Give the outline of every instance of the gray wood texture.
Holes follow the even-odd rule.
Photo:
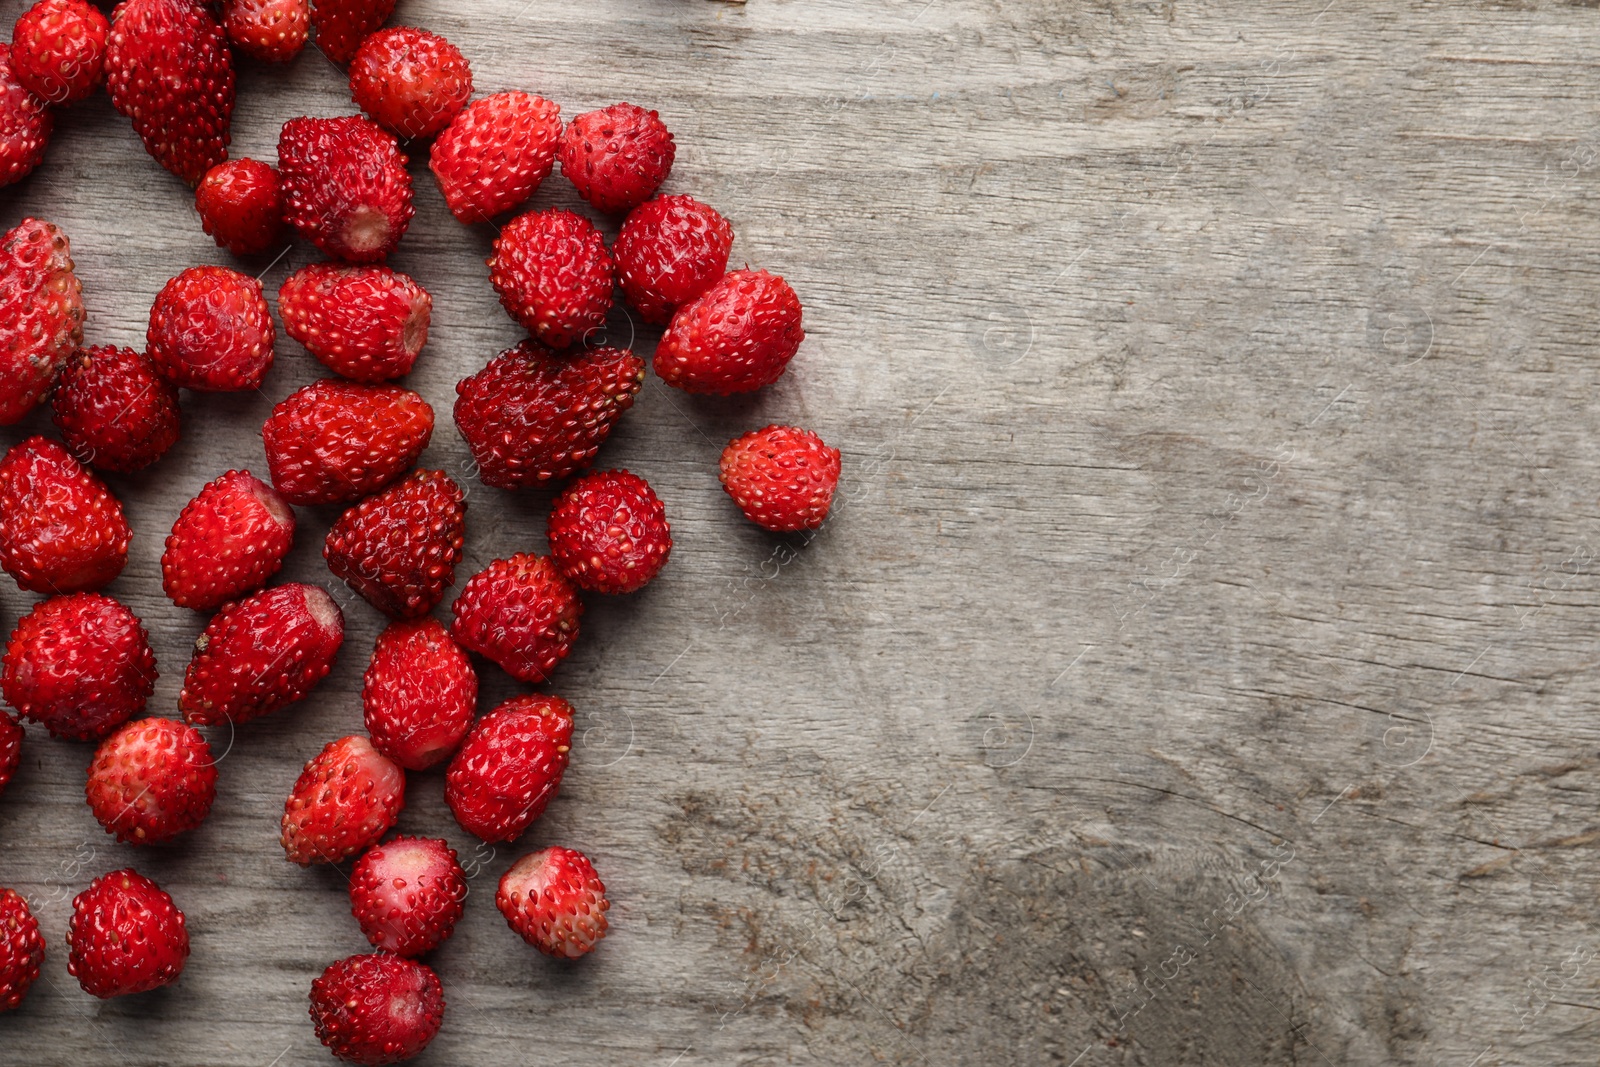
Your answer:
[[[1594,714],[1600,438],[1593,314],[1600,263],[1600,29],[1591,3],[1182,0],[483,1],[403,0],[395,20],[443,32],[471,57],[480,91],[526,87],[576,113],[623,98],[660,109],[681,146],[669,187],[716,204],[736,225],[735,259],[783,273],[805,300],[808,340],[787,378],[752,399],[696,400],[651,381],[601,457],[646,475],[667,500],[677,545],[662,579],[635,598],[590,601],[579,646],[550,685],[577,705],[581,738],[559,799],[518,847],[478,848],[449,819],[438,773],[412,776],[402,830],[448,835],[474,873],[466,919],[435,959],[450,1007],[425,1064],[1508,1064],[1592,1064],[1599,1036],[1600,728]],[[0,1063],[280,1065],[329,1063],[305,1016],[308,983],[331,960],[362,949],[339,870],[292,867],[276,845],[282,801],[304,760],[360,723],[359,683],[380,617],[337,586],[350,630],[336,671],[308,702],[227,736],[219,803],[205,827],[174,845],[135,851],[102,834],[80,798],[89,749],[29,732],[23,767],[0,802],[0,880],[36,902],[50,945],[45,977],[23,1009],[0,1018]],[[64,115],[42,171],[0,195],[7,226],[26,212],[59,222],[72,237],[96,343],[141,344],[151,298],[183,266],[228,260],[200,231],[185,188],[155,167],[102,96]],[[112,480],[137,530],[128,572],[112,587],[150,626],[163,673],[152,710],[170,715],[198,618],[161,597],[157,558],[172,517],[203,482],[230,467],[265,468],[257,430],[270,406],[321,368],[286,338],[261,395],[185,398],[185,439],[152,471]],[[485,281],[491,229],[456,225],[418,160],[418,218],[395,261],[436,296],[433,337],[411,380],[441,415],[426,463],[462,472],[468,457],[448,417],[455,381],[519,338]],[[129,863],[163,883],[189,915],[195,953],[177,987],[96,1003],[65,974],[67,903],[95,874]],[[814,539],[772,538],[743,522],[717,486],[715,460],[726,439],[772,420],[808,425],[846,453],[836,514]],[[517,854],[548,842],[588,850],[611,890],[613,933],[589,960],[557,965],[521,945],[491,906],[494,882]],[[311,53],[285,71],[242,67],[235,151],[270,159],[283,118],[351,110],[339,72]],[[547,497],[472,486],[464,577],[499,554],[542,547]],[[284,576],[332,585],[318,554],[333,509],[301,509],[304,532]],[[301,247],[263,270],[270,290],[311,255]],[[615,334],[648,352],[657,335],[616,316]],[[5,633],[30,601],[7,584],[0,597]],[[485,665],[484,709],[518,689]],[[577,205],[559,177],[534,202]]]

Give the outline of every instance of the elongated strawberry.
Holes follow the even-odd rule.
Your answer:
[[[320,587],[287,583],[223,607],[199,637],[179,697],[179,707],[186,721],[194,725],[215,725],[225,721],[245,723],[303,698],[328,674],[343,639],[343,616],[335,602]]]
[[[384,487],[411,467],[432,437],[434,411],[420,395],[400,387],[367,385],[324,379],[298,390],[276,406],[261,430],[274,486],[292,503],[302,505],[351,502]]]
[[[177,981],[191,951],[184,913],[158,884],[129,868],[102,875],[74,899],[69,935],[70,949],[67,972],[77,978],[84,991],[95,997],[106,998],[148,991]]]
[[[734,236],[731,225],[716,210],[687,196],[664,196],[649,201],[630,212],[612,249],[618,278],[627,300],[647,322],[662,324],[669,322],[676,308],[701,296],[724,275]]]
[[[521,696],[510,699],[479,720],[451,762],[446,777],[446,800],[462,828],[489,842],[510,841],[521,835],[540,815],[557,792],[569,759],[573,726],[571,705],[557,696]]]
[[[260,588],[279,570],[292,545],[296,524],[294,512],[282,495],[247,471],[229,471],[208,484],[186,505],[174,524],[161,559],[164,590],[177,606],[207,611]]]
[[[213,237],[217,245],[237,256],[251,256],[282,247],[284,243],[284,207],[281,183],[276,170],[263,162],[246,157],[219,163],[206,173],[196,189],[196,207],[204,232]]]
[[[292,273],[279,290],[279,310],[286,332],[334,372],[358,382],[373,383],[400,377],[410,372],[427,338],[432,309],[432,297],[411,277],[377,264],[355,265],[317,262]]]
[[[795,292],[783,279],[764,271],[741,270],[729,273],[698,298],[678,308],[654,355],[654,369],[663,381],[691,393],[726,395],[754,391],[778,380],[803,341],[802,308]]]
[[[411,618],[428,613],[440,600],[445,589],[452,585],[464,542],[465,497],[458,484],[440,471],[420,470],[346,511],[329,531],[323,553],[331,571],[375,607],[395,618]]]
[[[310,24],[310,7],[306,0],[223,0],[223,25],[228,38],[236,48],[255,59],[270,63],[285,63],[295,58],[308,42]]]
[[[657,113],[625,102],[574,117],[564,132],[558,149],[562,171],[583,198],[603,213],[625,213],[647,200],[668,176],[675,158],[675,141]]]
[[[279,138],[279,168],[285,199],[285,217],[290,226],[328,255],[353,262],[378,262],[395,249],[414,216],[412,185],[406,162],[393,136],[362,116],[333,118],[294,118],[284,124]]]
[[[438,976],[426,965],[400,956],[382,953],[347,957],[330,965],[311,985],[310,1012],[318,1039],[338,1058],[350,1063],[370,1065],[393,1064],[413,1057],[426,1048],[440,1028],[445,1004]]]
[[[803,429],[773,425],[747,434],[728,443],[720,459],[720,479],[725,489],[748,519],[767,530],[785,532],[819,528],[828,515],[841,468],[841,454],[816,435]]]
[[[53,128],[53,113],[47,103],[27,88],[13,72],[14,58],[10,47],[0,43],[0,186],[9,185],[28,175],[42,162]]]
[[[152,305],[147,332],[148,352],[164,376],[178,386],[199,391],[244,391],[257,389],[274,360],[275,329],[259,280],[227,267],[204,266],[187,269],[167,282]]]
[[[131,533],[120,504],[100,480],[84,468],[59,445],[43,437],[32,437],[11,448],[0,463],[0,565],[23,589],[43,593],[64,593],[101,588],[117,577],[126,563]]]
[[[466,106],[473,89],[470,67],[461,52],[443,37],[410,26],[379,30],[364,40],[350,64],[349,74],[352,98],[366,115],[397,137],[404,139],[429,139],[439,132]]]
[[[608,932],[606,913],[610,906],[603,884],[589,859],[581,852],[560,847],[550,847],[521,857],[500,879],[495,902],[510,927],[541,952],[557,958],[574,959],[589,953]]]
[[[316,32],[316,45],[330,61],[341,66],[350,62],[362,42],[388,19],[395,6],[395,0],[314,0],[311,19]]]
[[[22,745],[25,733],[18,720],[5,713],[0,711],[0,796],[4,793],[6,787],[20,764]],[[3,1000],[3,992],[0,992],[0,1000]],[[0,978],[1,986],[4,978]]]
[[[585,218],[564,209],[554,208],[521,215],[502,228],[489,261],[491,283],[508,313],[541,343],[559,349],[576,344],[604,323],[612,301],[615,282],[612,263],[598,230]]]
[[[209,813],[216,795],[217,770],[207,741],[195,728],[166,718],[147,718],[126,724],[100,744],[90,765],[85,796],[96,820],[119,840],[136,845],[163,842],[200,825]]]
[[[97,346],[77,351],[64,365],[51,398],[52,419],[72,455],[80,462],[113,472],[132,472],[148,466],[165,454],[180,437],[180,420],[177,388],[159,375],[148,355],[130,348]]]
[[[99,739],[143,710],[157,679],[156,661],[141,621],[121,603],[97,593],[78,593],[42,601],[20,620],[6,650],[0,675],[0,693],[26,718],[44,725],[55,736],[77,740]]]
[[[0,1013],[13,1010],[20,1005],[39,976],[45,953],[45,941],[24,898],[11,888],[0,888]]]
[[[462,914],[467,888],[465,873],[445,839],[398,837],[368,850],[356,863],[351,873],[349,891],[353,916],[370,942],[379,949],[410,958],[429,951],[448,938]]]
[[[546,524],[552,559],[568,579],[585,590],[603,593],[628,593],[640,589],[658,573],[668,558],[672,544],[664,506],[645,480],[626,471],[606,471],[585,475],[569,485],[555,501]]]
[[[90,95],[102,80],[108,25],[105,15],[85,0],[39,0],[18,19],[13,31],[11,51],[11,65],[18,80],[43,100],[52,104],[64,104],[83,99]]]
[[[57,226],[34,218],[26,218],[0,238],[0,425],[14,424],[42,401],[58,370],[82,342],[85,311],[67,237]]]
[[[477,677],[467,656],[436,619],[426,618],[393,622],[378,637],[364,680],[363,696],[364,722],[376,749],[408,770],[423,770],[451,757],[473,723],[478,690]]]
[[[350,736],[331,742],[305,766],[287,800],[282,820],[281,843],[289,861],[306,866],[318,862],[335,863],[373,845],[392,827],[404,806],[405,771],[375,750],[366,737]]]
[[[436,140],[430,153],[430,167],[449,208],[459,221],[469,224],[487,221],[529,199],[551,172],[561,131],[560,110],[557,104],[531,94],[515,91],[492,94],[466,106]]]
[[[497,560],[470,579],[451,607],[454,615],[451,634],[459,644],[492,660],[517,679],[532,683],[542,682],[568,654],[578,634],[583,605],[572,586],[548,558],[530,554],[518,554],[504,560]]]

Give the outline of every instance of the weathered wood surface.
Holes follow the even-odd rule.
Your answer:
[[[737,226],[735,258],[783,272],[806,300],[809,338],[789,377],[753,400],[696,401],[651,382],[602,457],[645,474],[668,501],[678,546],[663,578],[639,597],[590,603],[580,646],[552,684],[578,706],[582,739],[561,795],[523,845],[568,842],[594,855],[614,898],[612,937],[579,966],[549,963],[511,938],[491,904],[493,882],[521,848],[476,851],[448,817],[437,774],[413,776],[403,830],[447,834],[476,871],[466,920],[436,959],[450,1008],[426,1064],[1563,1064],[1592,1062],[1600,1028],[1596,556],[1600,551],[1600,365],[1592,342],[1600,226],[1600,31],[1592,4],[1491,3],[897,0],[403,4],[397,19],[444,32],[472,58],[480,91],[530,87],[576,113],[623,97],[661,109],[682,146],[670,186],[716,203]],[[336,672],[309,702],[229,737],[216,812],[188,841],[136,853],[103,835],[80,799],[88,749],[29,733],[24,766],[0,804],[0,877],[38,905],[50,944],[46,976],[23,1009],[0,1019],[0,1063],[323,1064],[304,1009],[309,980],[333,958],[362,949],[338,871],[293,868],[275,844],[282,799],[303,762],[330,738],[360,728],[359,680],[380,619],[342,589],[350,636]],[[198,230],[185,190],[154,167],[102,97],[65,115],[43,171],[0,197],[7,226],[26,211],[57,220],[72,236],[97,342],[141,344],[147,307],[164,279],[192,263],[227,261]],[[113,588],[151,627],[163,671],[154,708],[170,714],[198,619],[162,599],[156,561],[171,518],[203,481],[230,467],[264,468],[256,426],[319,366],[288,340],[261,396],[185,398],[186,438],[154,471],[114,480],[137,528],[130,567]],[[517,338],[480,266],[493,232],[456,225],[418,162],[418,218],[396,261],[436,294],[433,340],[412,380],[442,415],[427,462],[461,472],[467,455],[447,416],[455,381]],[[83,996],[65,972],[67,903],[92,875],[131,862],[165,884],[189,915],[195,952],[179,987],[107,1004]],[[740,521],[715,482],[720,443],[773,419],[810,425],[847,453],[838,514],[810,544],[771,539]],[[269,159],[284,117],[349,111],[338,73],[311,54],[286,71],[243,70],[235,148]],[[545,497],[472,489],[466,575],[498,554],[541,546]],[[287,578],[329,582],[318,552],[330,509],[309,511]],[[28,598],[0,589],[0,627],[9,632]],[[484,708],[515,690],[486,666]],[[263,268],[271,291],[308,251]],[[536,203],[575,203],[557,179]]]

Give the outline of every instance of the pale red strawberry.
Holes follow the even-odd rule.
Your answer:
[[[364,721],[375,748],[407,770],[424,770],[451,757],[473,724],[479,683],[469,659],[436,619],[426,618],[392,622],[380,635],[364,679],[363,697]]]
[[[396,1063],[416,1056],[431,1042],[441,1025],[444,1007],[442,987],[436,974],[424,964],[394,954],[355,955],[332,964],[311,985],[310,1012],[318,1039],[338,1058],[351,1063],[374,1065]]]
[[[529,199],[552,170],[561,129],[559,105],[537,96],[516,91],[493,94],[466,106],[436,140],[430,153],[430,167],[450,210],[462,222],[470,224],[487,221]]]
[[[138,845],[160,843],[199,826],[210,812],[216,793],[217,770],[207,741],[195,728],[167,718],[150,718],[129,722],[101,743],[90,765],[85,796],[97,821],[120,841]]]
[[[741,270],[729,273],[698,298],[678,308],[654,355],[654,371],[668,384],[692,393],[727,395],[753,391],[775,382],[784,372],[803,339],[802,308],[795,292],[783,279],[764,271]]]
[[[399,387],[368,385],[324,379],[296,391],[276,406],[261,430],[274,486],[293,504],[304,505],[351,502],[385,487],[411,467],[430,440],[434,423],[434,411],[419,394]]]
[[[790,532],[820,527],[828,515],[841,468],[840,450],[828,447],[816,434],[796,428],[775,425],[751,432],[729,443],[720,459],[720,479],[729,495],[751,521],[773,532]]]
[[[181,436],[177,388],[160,376],[148,355],[130,348],[97,346],[80,350],[66,361],[51,396],[52,419],[69,451],[79,462],[114,472],[133,472],[149,466],[164,455]]]
[[[158,884],[128,868],[102,875],[74,899],[69,935],[68,973],[76,977],[84,991],[100,999],[148,991],[177,981],[191,951],[184,913]]]
[[[612,249],[618,279],[627,300],[647,323],[666,324],[678,307],[699,297],[724,275],[734,236],[731,225],[716,210],[687,196],[663,196],[644,203],[629,214]]]
[[[40,973],[45,954],[45,941],[24,898],[11,888],[0,888],[0,1014],[16,1009],[23,1001]]]
[[[350,63],[349,74],[352,98],[367,116],[402,140],[431,138],[448,125],[470,100],[473,87],[470,66],[459,50],[443,37],[410,26],[378,30],[364,40]]]
[[[352,912],[363,933],[376,948],[411,958],[428,952],[449,938],[462,914],[468,884],[455,852],[444,839],[398,837],[368,850],[352,867],[349,888]]]
[[[598,230],[586,219],[570,211],[554,208],[521,215],[506,225],[495,241],[489,263],[491,282],[507,312],[539,342],[559,350],[577,343],[603,325],[613,299],[614,279],[613,266]]]
[[[207,172],[196,189],[196,207],[204,232],[213,237],[217,245],[237,256],[251,256],[284,247],[284,205],[280,179],[275,169],[260,160],[242,158],[219,163]]]
[[[52,104],[63,104],[87,98],[102,81],[108,26],[106,15],[85,0],[40,0],[18,19],[13,31],[10,63],[18,80],[41,99]]]
[[[85,311],[67,237],[57,226],[34,218],[26,218],[0,238],[0,426],[17,422],[43,400],[60,368],[82,342]]]
[[[274,361],[275,328],[259,280],[225,266],[190,267],[166,283],[151,308],[147,333],[148,353],[164,376],[175,385],[198,391],[232,392],[257,389]]]
[[[341,66],[350,62],[362,42],[388,19],[395,6],[395,0],[314,0],[312,16],[317,46],[330,61]]]
[[[565,576],[580,588],[594,592],[618,594],[636,591],[650,581],[667,561],[672,543],[664,506],[645,480],[626,471],[605,471],[586,475],[574,481],[556,500],[547,521],[547,536],[553,561]]]
[[[26,718],[44,725],[53,735],[74,740],[100,739],[143,710],[157,680],[156,661],[140,619],[119,602],[98,593],[79,593],[40,601],[19,621],[4,655],[0,686],[7,702]]]
[[[296,232],[330,256],[353,262],[379,262],[395,249],[414,216],[412,182],[394,137],[363,116],[347,116],[338,118],[294,118],[283,124],[278,146],[279,168],[285,200],[285,219]]]
[[[548,558],[526,553],[495,561],[470,579],[451,607],[454,615],[451,634],[465,649],[481,654],[521,681],[536,683],[543,681],[568,654],[578,634],[583,605],[572,586]]]
[[[599,210],[608,213],[625,213],[647,200],[668,176],[675,158],[674,138],[656,113],[625,102],[574,117],[564,132],[558,150],[563,175],[568,178],[582,197]]]
[[[55,442],[35,436],[12,447],[0,462],[0,566],[25,590],[50,594],[98,589],[116,578],[126,564],[131,533],[119,502],[101,482]]]
[[[310,25],[310,6],[306,0],[223,0],[223,25],[228,38],[236,48],[255,59],[270,63],[286,63],[295,58],[308,42]]]
[[[164,592],[178,606],[205,611],[259,589],[279,570],[292,545],[297,522],[292,508],[277,491],[246,471],[230,471],[209,483],[187,504],[173,525],[161,560]]]
[[[510,927],[529,944],[556,958],[575,959],[590,952],[609,930],[606,913],[610,906],[603,884],[589,859],[581,852],[560,847],[550,847],[521,857],[500,879],[495,902]]]
[[[331,571],[381,612],[396,618],[410,618],[425,614],[441,601],[444,590],[453,584],[464,541],[465,494],[451,478],[439,471],[419,470],[345,512],[329,530],[323,553]]]
[[[279,310],[286,332],[333,372],[359,382],[377,383],[409,374],[427,339],[432,307],[431,295],[411,277],[378,264],[356,265],[316,262],[293,273],[284,282],[279,291]]]
[[[289,861],[306,866],[317,862],[335,863],[376,843],[394,824],[404,806],[405,771],[377,751],[366,737],[349,736],[330,743],[306,764],[286,802],[282,822],[281,843]]]
[[[0,796],[4,793],[6,787],[20,764],[22,745],[25,733],[18,720],[0,711]],[[3,986],[3,978],[0,978],[0,986]],[[0,1000],[3,1000],[3,992],[0,992]]]
[[[488,842],[512,841],[537,819],[557,793],[570,757],[573,723],[571,705],[557,696],[529,695],[509,699],[479,720],[451,761],[446,776],[446,800],[461,827]]]
[[[0,186],[10,185],[27,176],[42,162],[54,125],[53,113],[48,104],[23,85],[13,71],[14,60],[10,46],[0,43]]]

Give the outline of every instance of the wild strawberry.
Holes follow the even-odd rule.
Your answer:
[[[434,422],[433,410],[420,395],[400,387],[367,385],[324,379],[296,391],[276,406],[261,430],[274,486],[293,504],[304,505],[351,502],[384,487],[412,466],[430,440]]]
[[[231,53],[223,32],[207,5],[196,0],[125,0],[114,10],[105,53],[105,78],[111,102],[117,111],[130,118],[148,153],[167,170],[193,186],[214,166],[227,158],[235,96],[235,77]]]
[[[184,507],[167,538],[161,562],[164,592],[177,606],[206,611],[261,588],[280,568],[292,545],[296,524],[294,512],[282,495],[247,471],[229,471],[208,484]]]
[[[473,89],[470,65],[457,48],[443,37],[410,26],[375,31],[363,41],[350,64],[349,75],[353,100],[368,117],[401,139],[428,139],[444,129],[467,104]]]
[[[106,998],[148,991],[177,981],[191,952],[184,914],[158,885],[130,868],[114,871],[100,877],[74,898],[69,935],[70,948],[68,971],[91,996]]]
[[[556,795],[569,758],[573,727],[572,710],[567,701],[555,696],[531,695],[511,698],[478,721],[451,762],[446,775],[446,800],[461,827],[488,842],[515,840],[541,815],[549,800]]]
[[[664,506],[645,480],[626,471],[605,471],[582,476],[565,489],[554,503],[546,525],[552,560],[567,578],[582,589],[602,593],[630,593],[642,587],[658,573],[668,558],[672,544]]]
[[[0,1013],[13,1010],[22,1003],[34,982],[38,979],[45,954],[45,941],[24,898],[12,889],[0,887]]]
[[[583,605],[572,586],[548,558],[526,553],[495,561],[469,580],[451,607],[454,615],[451,632],[457,643],[492,660],[517,679],[532,683],[542,682],[568,654],[578,634]]]
[[[784,372],[804,337],[801,303],[786,281],[765,271],[740,270],[729,273],[698,298],[678,308],[654,355],[654,371],[667,383],[689,392],[722,395],[750,392],[775,382]]]
[[[747,434],[730,442],[720,458],[720,479],[730,497],[751,521],[772,532],[789,532],[819,527],[826,519],[841,470],[841,453],[825,445],[817,435],[797,428],[773,425]]]
[[[350,62],[365,38],[381,27],[393,11],[396,0],[314,0],[312,11],[312,19],[316,34],[316,44],[328,59],[341,66]]]
[[[100,744],[90,765],[85,796],[97,821],[120,841],[135,844],[157,844],[201,825],[215,800],[217,773],[210,746],[195,728],[166,718],[148,718],[129,722]]]
[[[98,589],[116,578],[126,564],[131,533],[118,501],[98,478],[86,470],[59,445],[43,437],[32,437],[9,449],[0,463],[0,565],[25,590],[50,594]]]
[[[437,619],[426,618],[393,622],[380,634],[364,678],[363,701],[365,726],[376,749],[408,770],[424,770],[441,762],[453,755],[474,721],[478,688],[477,678],[467,655],[457,646]]]
[[[159,375],[148,355],[130,348],[95,346],[70,356],[61,372],[51,397],[52,419],[70,452],[79,462],[115,472],[135,472],[155,462],[175,444],[180,434],[178,390]]]
[[[20,763],[21,748],[25,733],[18,720],[0,711],[0,794],[4,793],[5,789]],[[0,977],[0,1002],[3,1002],[3,977]]]
[[[53,114],[47,103],[25,87],[13,71],[14,62],[10,47],[0,43],[0,186],[9,185],[28,175],[42,162],[53,127]]]
[[[305,697],[329,672],[343,640],[344,624],[340,609],[323,589],[305,584],[285,584],[228,605],[215,615],[197,641],[179,696],[179,707],[186,722],[206,727],[228,721],[239,725],[277,710]]]
[[[494,358],[483,370],[458,382],[454,416],[458,428],[469,447],[482,483],[496,488],[513,489],[561,480],[590,463],[622,414],[631,407],[645,377],[643,360],[627,349],[593,348],[569,357],[558,356],[536,343],[526,341]]]
[[[463,223],[471,224],[486,221],[527,201],[552,171],[561,128],[559,105],[535,95],[515,91],[494,94],[476,101],[460,112],[433,144],[429,163],[449,209]]]
[[[400,956],[381,953],[352,956],[332,964],[311,984],[310,1011],[318,1039],[338,1058],[355,1064],[376,1065],[396,1063],[419,1054],[431,1041],[441,1025],[444,1007],[442,987],[436,974],[426,965]]]
[[[14,424],[42,401],[60,367],[82,342],[85,312],[67,237],[57,226],[34,218],[27,218],[0,238],[0,425]],[[0,134],[0,158],[4,155],[3,138]]]
[[[376,948],[410,958],[423,954],[449,938],[461,916],[467,887],[464,871],[445,840],[414,837],[398,837],[368,850],[353,866],[349,887],[352,912],[366,937]]]
[[[336,263],[315,263],[292,273],[279,289],[279,311],[287,333],[304,346],[329,369],[354,381],[376,383],[408,374],[427,339],[432,307],[431,296],[411,277],[377,264],[355,266]]]
[[[321,752],[306,764],[286,802],[282,823],[281,843],[290,861],[305,866],[318,862],[335,863],[376,843],[394,824],[404,806],[405,771],[375,750],[366,737],[350,736],[329,743]]]
[[[495,902],[510,927],[529,944],[556,958],[575,959],[591,951],[609,930],[605,913],[610,907],[603,884],[588,858],[581,852],[560,847],[551,847],[523,856],[500,879]]]
[[[54,736],[75,740],[100,739],[143,710],[157,679],[155,658],[140,620],[120,602],[96,593],[79,593],[40,601],[19,621],[6,650],[0,675],[0,693],[22,716],[45,726]]]
[[[612,302],[614,283],[613,267],[599,231],[587,220],[567,210],[554,208],[519,216],[507,224],[493,244],[494,253],[489,260],[491,282],[507,312],[541,343],[559,349],[572,345],[603,324]]]
[[[411,179],[394,137],[361,115],[336,118],[294,118],[284,124],[279,141],[279,168],[286,204],[286,220],[298,233],[328,255],[353,262],[380,262],[395,249],[414,215]]]
[[[17,80],[48,104],[63,104],[87,98],[102,80],[108,25],[105,14],[85,0],[39,0],[17,20],[12,37],[11,65]]]
[[[717,211],[687,196],[666,196],[647,201],[629,214],[612,249],[618,279],[627,299],[646,322],[667,324],[676,308],[700,296],[724,275],[734,236],[731,225]]]
[[[574,117],[563,133],[558,152],[562,171],[583,198],[601,212],[624,214],[651,197],[669,174],[676,154],[673,137],[656,113],[624,102]]]
[[[275,328],[259,280],[221,265],[188,268],[165,284],[151,308],[147,336],[148,352],[163,375],[178,386],[200,391],[244,391],[257,389],[273,363]]]
[[[205,174],[196,190],[196,206],[204,232],[213,237],[217,245],[237,256],[251,256],[279,247],[284,243],[283,198],[278,173],[271,165],[252,159],[242,158],[217,164]]]
[[[286,63],[295,58],[308,42],[310,23],[310,7],[307,0],[223,0],[223,25],[228,38],[236,48],[255,59],[270,63]]]
[[[379,610],[395,618],[409,618],[427,614],[441,600],[444,590],[454,583],[454,567],[461,557],[464,540],[465,497],[458,485],[441,471],[420,470],[346,511],[333,525],[325,541],[324,556],[332,572]]]

